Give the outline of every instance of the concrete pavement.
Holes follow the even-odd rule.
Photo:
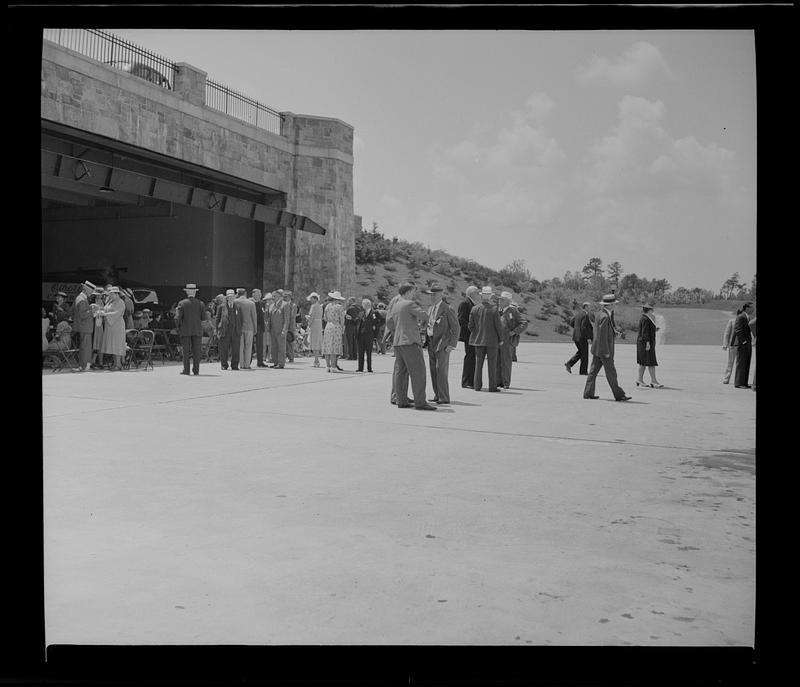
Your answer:
[[[725,354],[716,346],[665,346],[658,348],[660,390],[635,389],[635,347],[621,345],[616,356],[620,382],[633,401],[614,403],[605,379],[598,377],[596,402],[581,399],[584,377],[563,370],[572,345],[531,343],[521,345],[510,390],[495,394],[460,389],[461,348],[451,358],[452,405],[429,413],[389,405],[391,357],[373,356],[375,374],[328,374],[301,357],[284,370],[221,371],[218,364],[202,364],[200,377],[178,375],[179,366],[156,362],[154,371],[43,373],[46,635],[48,644],[352,644],[753,645],[755,581],[755,393],[721,384]]]

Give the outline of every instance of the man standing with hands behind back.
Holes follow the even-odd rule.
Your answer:
[[[196,284],[191,283],[186,285],[185,290],[187,297],[179,302],[177,306],[176,323],[181,343],[183,358],[183,370],[180,374],[189,376],[190,356],[192,360],[192,370],[194,375],[199,375],[199,366],[201,354],[202,324],[205,311],[205,306],[203,302],[195,297],[198,290]]]
[[[432,284],[429,290],[432,303],[428,311],[427,334],[427,343],[430,373],[434,396],[433,402],[440,404],[450,404],[449,382],[448,378],[450,353],[455,349],[459,337],[460,329],[456,315],[445,300],[443,288],[437,284]]]
[[[600,303],[603,307],[595,316],[591,351],[593,356],[585,386],[583,399],[596,399],[600,398],[595,394],[595,383],[598,372],[602,367],[616,401],[626,401],[631,399],[618,384],[614,360],[616,330],[613,319],[613,307],[618,302],[613,294],[604,295]]]

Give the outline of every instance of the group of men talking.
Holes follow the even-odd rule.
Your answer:
[[[464,342],[465,352],[462,373],[462,387],[481,392],[483,385],[483,363],[487,361],[488,391],[493,392],[510,387],[512,365],[520,335],[528,325],[513,302],[512,293],[505,291],[497,295],[490,285],[480,289],[472,284],[466,289],[464,301],[459,305],[457,313],[450,307],[445,290],[435,283],[426,289],[418,289],[414,284],[406,283],[399,288],[399,293],[389,302],[386,313],[386,336],[391,338],[395,358],[390,402],[400,408],[414,407],[419,410],[437,410],[437,405],[451,404],[448,376],[449,357],[459,341]],[[426,399],[426,375],[423,348],[428,349],[428,363],[433,391],[432,399]],[[418,293],[430,295],[430,306],[425,310],[414,299]],[[410,379],[413,398],[407,396]]]

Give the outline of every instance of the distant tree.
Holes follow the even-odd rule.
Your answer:
[[[662,279],[653,280],[652,285],[652,290],[655,298],[659,298],[659,293],[662,300],[666,293],[671,289],[671,285],[667,280],[662,278]]]
[[[602,275],[602,259],[595,257],[590,259],[587,263],[581,270],[582,273],[587,281]]]
[[[606,270],[608,274],[610,280],[613,285],[615,293],[617,290],[619,285],[619,281],[623,273],[623,266],[617,261],[615,261],[606,266]]]
[[[756,297],[757,289],[756,287],[757,283],[756,274],[754,274],[752,279],[750,293],[750,298],[754,299],[755,301]]]
[[[744,284],[740,282],[740,277],[738,272],[734,272],[722,285],[720,293],[723,299],[730,299],[732,295],[744,286]]]

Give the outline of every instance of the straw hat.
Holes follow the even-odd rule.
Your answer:
[[[337,300],[345,300],[345,299],[341,294],[339,290],[332,292],[327,293],[328,297]]]
[[[319,294],[315,292],[311,292],[307,297],[306,300],[310,301],[311,299],[315,297],[319,300]]]

